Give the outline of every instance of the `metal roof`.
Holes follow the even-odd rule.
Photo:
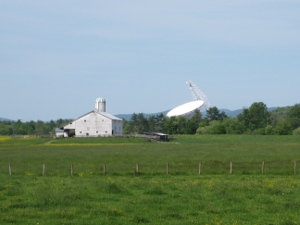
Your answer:
[[[78,117],[79,118],[74,119],[73,121],[66,125],[61,128],[62,129],[70,124],[71,124],[75,121],[76,121],[81,118],[91,113],[95,113],[103,116],[109,119],[114,120],[123,121],[123,120],[108,113],[104,112],[91,111],[83,115]]]
[[[97,113],[112,120],[118,120],[122,121],[123,120],[119,118],[108,113],[104,112],[95,112]]]

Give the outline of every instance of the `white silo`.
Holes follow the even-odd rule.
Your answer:
[[[95,111],[100,112],[106,112],[106,100],[103,98],[97,98],[95,104]]]

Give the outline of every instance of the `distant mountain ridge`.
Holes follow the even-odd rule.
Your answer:
[[[0,121],[12,121],[10,119],[2,118],[0,116]]]
[[[170,111],[168,110],[166,111],[154,113],[150,113],[146,114],[148,113],[143,113],[145,118],[149,118],[151,116],[160,115],[162,113],[164,115],[165,115]],[[115,115],[116,117],[127,120],[127,121],[130,120],[131,120],[131,118],[134,113],[130,114],[121,114]],[[135,113],[138,114],[140,113]]]
[[[225,112],[225,114],[229,117],[233,118],[237,116],[243,112],[243,109],[232,110],[226,109],[219,109],[220,112]],[[165,110],[167,111],[164,111],[156,113],[147,113],[149,114],[144,113],[144,117],[147,118],[151,116],[158,115],[162,113],[164,115],[166,115],[169,111],[170,110]],[[133,113],[131,114],[122,114],[114,115],[117,117],[127,120],[131,120]],[[277,109],[279,107],[269,107],[268,109],[269,111],[273,111]],[[203,116],[205,117],[205,113]]]
[[[232,110],[224,109],[219,109],[220,112],[223,112],[221,111],[225,112],[225,114],[229,117],[235,117],[242,113],[243,111],[243,109],[239,109],[231,111]],[[273,111],[277,109],[279,107],[270,107],[269,106],[268,111]]]

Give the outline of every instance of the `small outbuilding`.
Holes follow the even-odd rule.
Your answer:
[[[64,137],[64,130],[60,128],[55,128],[55,136],[58,137]]]
[[[151,139],[159,141],[169,141],[168,134],[157,132],[144,132],[144,136],[145,135]]]
[[[105,99],[101,98],[97,98],[96,101],[94,110],[83,115],[79,117],[65,126],[61,128],[64,132],[64,137],[73,137],[71,136],[80,137],[90,137],[113,136],[119,136],[123,135],[123,120],[110,114],[106,112],[106,103]]]

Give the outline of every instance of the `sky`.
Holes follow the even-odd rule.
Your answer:
[[[111,114],[154,113],[168,110],[192,100],[192,95],[186,84],[187,80],[192,80],[210,101],[210,105],[222,109],[234,110],[249,106],[255,102],[263,102],[269,107],[291,106],[300,102],[300,0],[209,0],[188,0],[184,1],[174,0],[112,0],[108,1],[98,0],[81,1],[77,0],[33,0],[11,1],[0,0],[0,117],[13,120],[34,121],[40,120],[44,121],[76,118],[94,109],[95,100],[99,97],[105,98],[107,111]]]

